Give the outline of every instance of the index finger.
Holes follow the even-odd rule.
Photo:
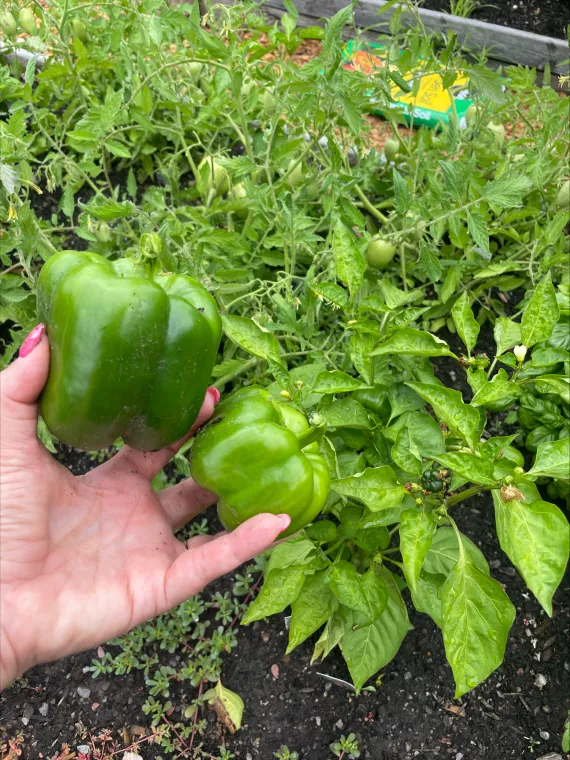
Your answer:
[[[270,548],[277,536],[289,526],[291,519],[287,514],[277,515],[263,513],[247,520],[230,533],[222,534],[205,544],[182,553],[173,563],[167,572],[164,583],[165,601],[165,610],[175,606],[198,593],[211,581],[235,569]]]

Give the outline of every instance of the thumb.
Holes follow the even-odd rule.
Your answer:
[[[29,334],[20,348],[19,358],[0,374],[0,415],[2,419],[1,432],[2,444],[20,444],[36,439],[38,410],[37,400],[47,380],[49,368],[49,347],[44,324],[39,324]]]

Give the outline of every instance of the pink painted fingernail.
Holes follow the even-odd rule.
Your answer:
[[[45,324],[40,323],[28,334],[21,347],[19,353],[19,358],[24,358],[30,354],[41,341],[45,331]]]
[[[277,515],[282,525],[282,530],[286,530],[289,526],[291,523],[291,517],[287,514],[280,514],[278,515]]]
[[[217,405],[220,399],[220,393],[217,388],[213,387],[208,387],[207,392],[211,397],[214,403],[214,405]]]

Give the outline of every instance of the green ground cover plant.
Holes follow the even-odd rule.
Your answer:
[[[8,43],[44,57],[0,67],[0,221],[0,313],[5,326],[3,364],[11,360],[36,318],[36,283],[40,266],[61,249],[89,250],[109,259],[139,255],[153,234],[162,270],[195,276],[216,298],[225,331],[213,376],[223,393],[254,383],[327,426],[320,448],[333,481],[322,519],[271,552],[265,566],[263,588],[244,616],[247,623],[290,608],[289,652],[321,628],[313,659],[325,657],[339,645],[357,690],[394,657],[409,627],[405,598],[440,626],[459,697],[485,679],[502,661],[515,608],[471,537],[460,532],[453,515],[471,496],[492,492],[499,543],[548,615],[568,559],[568,522],[561,508],[568,497],[570,442],[570,282],[568,271],[567,101],[548,86],[538,87],[534,70],[512,67],[497,73],[463,55],[453,35],[437,39],[420,27],[404,32],[395,13],[391,21],[389,65],[369,76],[342,68],[342,30],[353,23],[350,6],[320,28],[300,29],[292,3],[279,23],[267,24],[256,5],[212,5],[202,19],[197,3],[171,6],[159,0],[94,4],[50,0],[28,6],[34,25],[15,8],[1,22]],[[459,70],[465,72],[475,104],[465,125],[453,118],[442,130],[408,129],[390,106],[394,88],[413,94],[421,78],[438,71],[449,90]],[[169,672],[148,673],[153,682],[147,712],[163,721]],[[382,151],[370,147],[371,96],[393,135]],[[138,657],[136,632],[122,643],[122,654],[93,666],[118,672],[120,658]],[[320,53],[300,68],[293,55],[308,37],[320,41]],[[433,369],[452,366],[463,390],[444,384]],[[189,477],[189,445],[174,460],[178,475]],[[41,424],[41,439],[54,449],[48,430]]]

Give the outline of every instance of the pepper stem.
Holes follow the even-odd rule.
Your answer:
[[[305,431],[296,435],[296,436],[301,448],[304,448],[312,443],[316,441],[320,441],[323,436],[325,432],[325,425],[320,426],[312,427]]]
[[[139,255],[133,270],[133,275],[150,279],[157,269],[157,259],[160,255],[164,246],[160,237],[156,232],[142,234],[139,243]]]

